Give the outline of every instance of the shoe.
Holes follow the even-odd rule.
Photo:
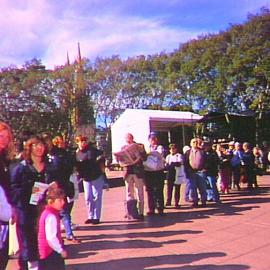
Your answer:
[[[100,220],[98,219],[92,219],[92,224],[95,225],[96,225],[100,223]]]
[[[205,202],[201,204],[201,207],[206,207],[207,206]]]
[[[164,206],[171,206],[171,203],[170,202],[166,202],[166,205]]]
[[[73,243],[80,243],[82,242],[75,237],[73,236],[69,237],[66,237],[66,240],[71,241]]]
[[[78,229],[79,225],[77,224],[75,224],[71,223],[71,229],[74,230]]]
[[[165,213],[163,211],[159,211],[158,214],[160,216],[165,216]]]
[[[175,204],[175,209],[180,209],[180,205],[178,203],[176,206]]]
[[[192,202],[191,207],[196,208],[198,208],[198,203],[193,203]]]
[[[155,212],[153,211],[149,211],[148,213],[147,211],[147,216],[151,216],[155,215]]]
[[[93,220],[94,219],[88,219],[83,223],[86,224],[92,224]]]
[[[137,218],[135,219],[140,220],[144,220],[144,215],[143,214],[139,214]]]

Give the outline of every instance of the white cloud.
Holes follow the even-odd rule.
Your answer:
[[[98,56],[109,56],[116,54],[125,57],[143,54],[152,54],[164,51],[171,51],[178,48],[179,44],[197,36],[202,33],[202,29],[196,28],[197,32],[171,25],[162,20],[161,15],[154,17],[154,10],[152,16],[141,13],[132,12],[128,6],[127,1],[93,0],[63,0],[59,1],[39,0],[0,0],[0,9],[2,14],[0,18],[0,66],[7,66],[11,64],[19,65],[34,57],[41,59],[47,68],[52,68],[56,65],[63,65],[66,60],[66,53],[69,52],[71,62],[76,59],[77,51],[77,42],[81,43],[82,56],[93,60]],[[267,0],[242,0],[247,10],[252,12]],[[169,4],[176,5],[182,1],[171,0]]]
[[[167,49],[172,50],[178,47],[179,43],[194,37],[199,33],[190,32],[183,30],[182,31],[168,28],[160,21],[138,17],[128,17],[104,16],[102,17],[92,17],[84,20],[66,19],[51,33],[49,38],[51,41],[44,59],[46,65],[51,67],[55,64],[64,64],[66,57],[66,51],[68,51],[71,59],[75,59],[77,52],[77,42],[80,42],[83,56],[93,60],[98,56],[109,56],[115,54],[125,57],[141,54],[153,54]]]

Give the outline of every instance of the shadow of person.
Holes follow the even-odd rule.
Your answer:
[[[206,270],[210,269],[221,270],[244,270],[249,268],[248,266],[242,265],[231,264],[227,265],[189,265],[201,260],[206,259],[218,257],[223,257],[227,255],[222,252],[204,252],[206,253],[187,254],[171,255],[167,255],[148,257],[142,257],[118,259],[109,260],[101,262],[96,262],[84,264],[83,263],[68,265],[66,267],[67,270],[108,270],[106,269],[115,270],[139,270],[150,269],[169,270],[173,269],[178,270],[182,269],[197,270]],[[173,266],[174,268],[170,267]]]

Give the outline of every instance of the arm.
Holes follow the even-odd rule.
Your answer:
[[[33,176],[27,170],[27,166],[25,162],[23,161],[11,169],[10,174],[10,178],[11,198],[11,202],[12,206],[18,207],[22,207],[29,203],[29,200],[32,192],[32,188],[34,183]]]
[[[63,248],[57,236],[57,220],[54,215],[50,214],[49,214],[46,219],[45,224],[45,228],[46,238],[50,247],[55,251],[60,254],[65,258],[67,254],[66,255],[66,251]]]
[[[8,202],[4,191],[0,185],[0,210],[1,208],[0,215],[0,221],[4,221],[8,222],[12,215],[12,210],[11,206]]]

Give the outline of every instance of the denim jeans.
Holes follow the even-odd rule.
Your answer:
[[[208,199],[212,199],[216,202],[219,202],[220,200],[220,198],[216,183],[216,177],[214,176],[207,176],[207,179],[211,188],[211,193],[212,197],[211,195],[210,197],[208,193]],[[207,193],[209,192],[207,189]]]
[[[199,191],[200,195],[202,204],[205,204],[207,200],[206,185],[206,177],[205,173],[201,171],[196,171],[198,172],[193,171],[190,175],[190,179],[191,195],[193,202],[194,203],[198,203],[198,195],[197,188]]]
[[[94,180],[90,181],[83,181],[84,192],[86,204],[88,208],[88,219],[100,219],[101,214],[102,202],[102,198],[104,181],[104,177],[105,176],[101,175],[99,177]]]
[[[68,202],[70,203],[66,203],[63,209],[60,213],[60,217],[62,218],[62,222],[64,226],[66,234],[67,237],[69,238],[73,236],[73,232],[71,226],[71,211],[73,207],[74,202]]]

